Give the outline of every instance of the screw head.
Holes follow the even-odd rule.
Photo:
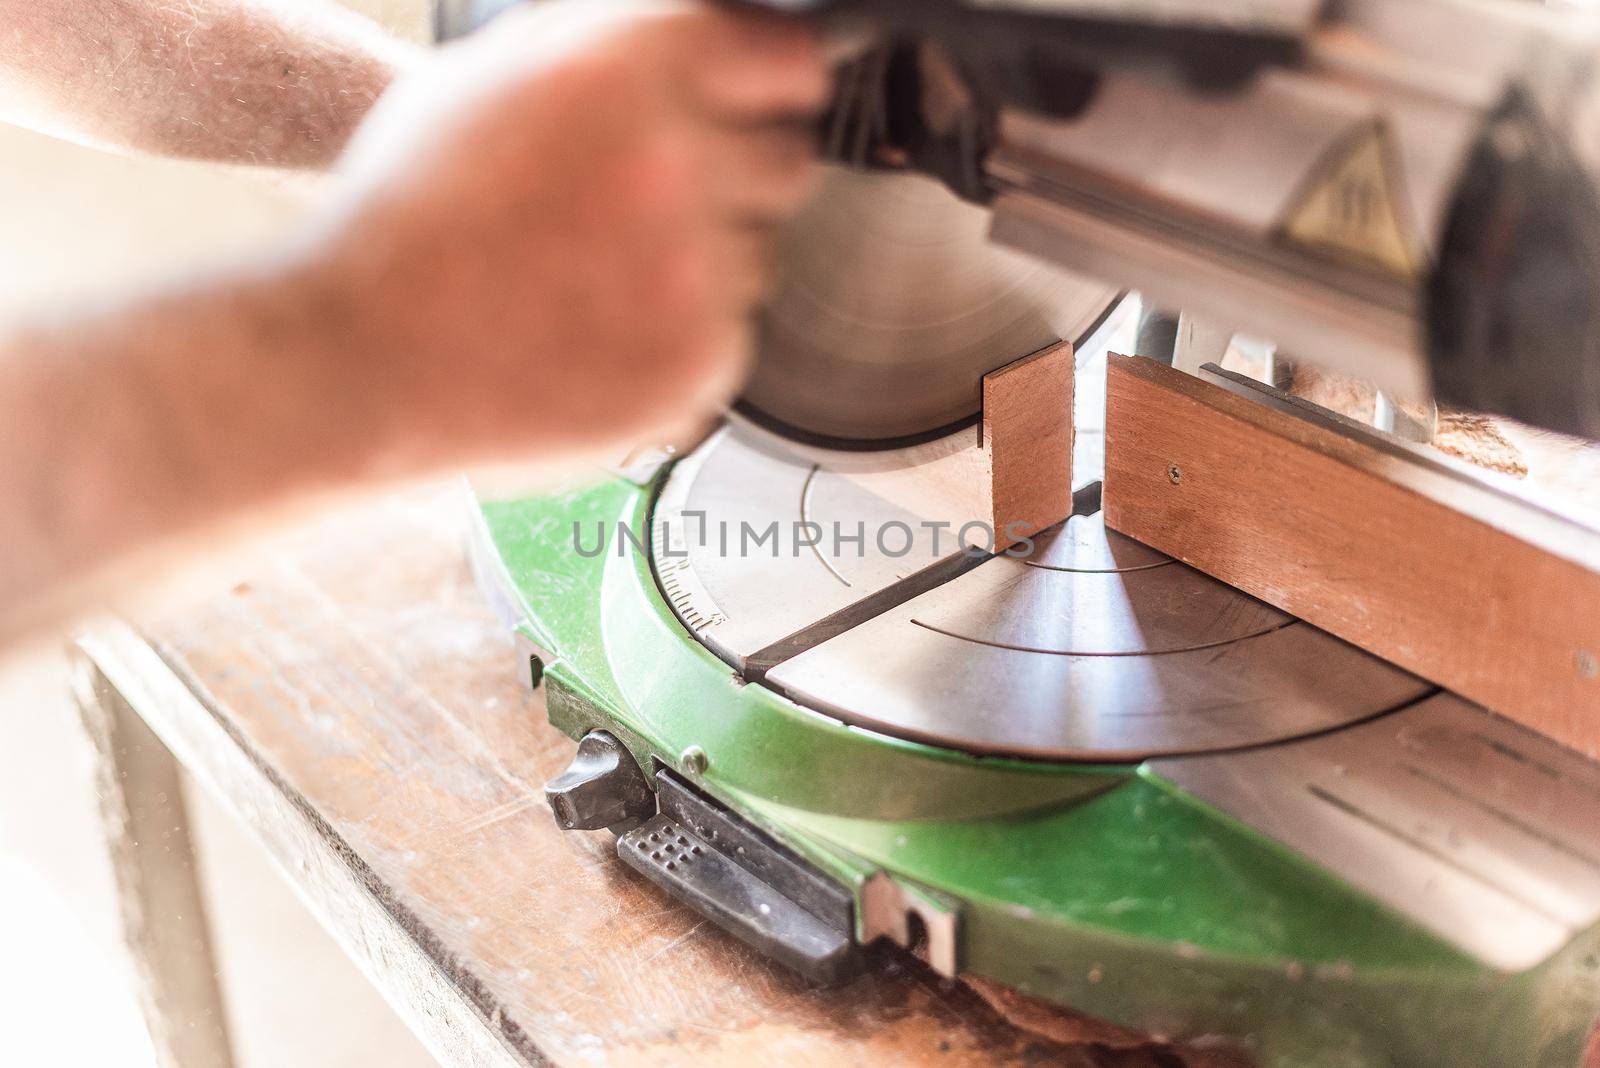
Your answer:
[[[709,758],[703,749],[697,745],[690,745],[684,749],[680,756],[680,768],[684,773],[694,776],[699,776],[705,772],[709,764]]]
[[[1171,483],[1177,485],[1181,483],[1182,476],[1182,472],[1179,466],[1173,464],[1168,466],[1168,476]]]

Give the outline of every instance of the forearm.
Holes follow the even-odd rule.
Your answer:
[[[319,267],[274,267],[113,308],[72,324],[38,325],[0,341],[0,494],[0,546],[0,646],[30,630],[59,625],[72,615],[161,573],[245,523],[259,524],[264,512],[344,490],[376,473],[366,441],[373,430],[345,355],[356,340],[346,297],[324,281]]]
[[[627,444],[653,441],[711,413],[734,393],[744,368],[750,316],[772,236],[769,227],[801,202],[809,185],[811,138],[799,119],[820,109],[830,81],[816,42],[804,29],[693,4],[631,7],[575,0],[533,6],[464,42],[384,99],[361,131],[365,147],[315,223],[269,261],[120,301],[71,320],[0,331],[0,645],[55,624],[138,583],[167,582],[169,569],[228,536],[258,533],[264,516],[354,490],[461,469],[579,462]],[[49,12],[62,0],[29,0]]]
[[[330,164],[379,94],[416,51],[366,20],[318,0],[270,4],[260,0],[186,0],[178,4],[151,0],[0,0],[0,120],[115,149],[228,162],[314,168]]]

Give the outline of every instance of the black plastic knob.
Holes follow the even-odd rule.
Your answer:
[[[545,793],[557,823],[564,830],[590,830],[608,828],[618,833],[631,829],[656,813],[656,799],[645,775],[624,745],[607,731],[592,731],[580,741],[575,756],[567,769],[546,784]]]

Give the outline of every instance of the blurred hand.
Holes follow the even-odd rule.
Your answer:
[[[730,397],[744,370],[749,313],[765,287],[772,230],[804,196],[811,166],[808,118],[821,104],[828,82],[816,40],[794,26],[693,3],[549,0],[506,15],[483,33],[412,63],[407,51],[372,46],[314,21],[232,17],[259,9],[251,0],[204,0],[184,5],[183,63],[205,62],[178,115],[204,96],[235,125],[157,148],[221,157],[319,164],[395,68],[408,68],[360,124],[340,162],[342,182],[320,222],[256,258],[0,332],[0,644],[60,624],[88,606],[155,584],[231,537],[355,490],[461,469],[571,460],[676,435]],[[46,4],[19,54],[65,100],[73,82],[54,83],[56,69],[98,72],[109,44],[74,23],[51,63],[37,63],[63,6]],[[123,134],[171,124],[170,60],[159,50],[129,63],[136,98],[101,110],[137,119]]]
[[[558,459],[671,435],[732,398],[747,363],[750,311],[766,290],[774,228],[804,199],[812,173],[811,117],[823,102],[829,82],[817,40],[795,25],[691,3],[550,0],[508,13],[476,36],[453,45],[386,93],[351,145],[344,163],[348,197],[318,248],[327,291],[354,299],[336,390],[353,398],[349,412],[391,470],[479,465],[523,458]]]

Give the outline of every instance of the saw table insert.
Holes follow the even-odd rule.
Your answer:
[[[1065,525],[1035,539],[1026,556],[973,554],[946,529],[941,542],[917,514],[869,494],[858,481],[760,451],[727,430],[667,477],[656,529],[679,532],[656,542],[655,568],[678,616],[693,633],[734,667],[809,707],[892,734],[971,751],[1078,760],[1136,759],[1155,753],[1226,749],[1327,729],[1389,710],[1428,692],[1426,684],[1271,607],[1105,528],[1099,513],[1072,516]],[[718,536],[699,538],[689,514],[788,532],[808,520],[825,532],[816,546],[778,545],[773,554],[732,552]],[[840,546],[830,533],[842,527],[879,531],[896,526],[919,534],[905,554],[887,554],[874,536]]]

